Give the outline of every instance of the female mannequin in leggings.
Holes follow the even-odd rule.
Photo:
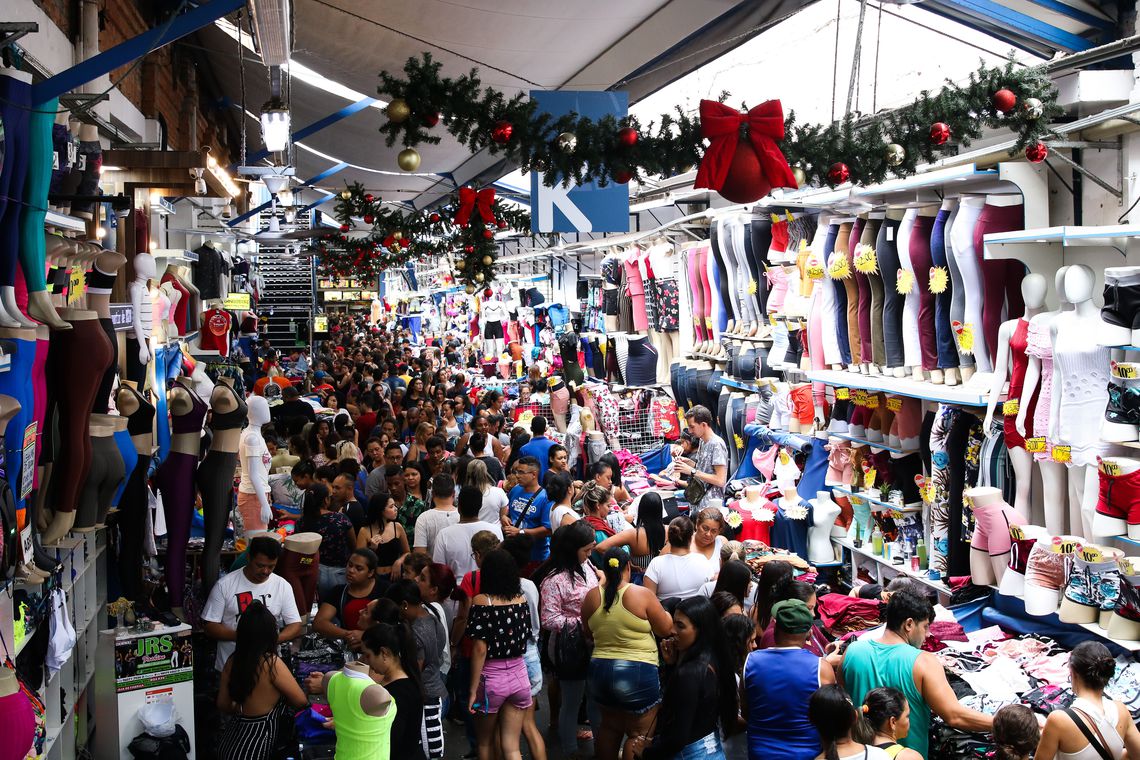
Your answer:
[[[953,297],[953,283],[949,273],[947,250],[950,246],[949,237],[949,221],[957,206],[957,198],[948,198],[943,200],[941,208],[935,220],[931,238],[932,273],[937,271],[945,278],[946,288],[942,293],[932,294],[934,301],[934,322],[937,359],[937,370],[941,373],[945,373],[945,384],[955,386],[958,382],[958,369],[957,352],[950,320],[950,315]],[[936,376],[933,382],[939,382]]]
[[[111,392],[118,367],[118,341],[115,329],[111,320],[110,307],[111,292],[118,272],[126,262],[125,257],[114,251],[104,250],[97,256],[87,277],[87,306],[97,313],[100,325],[106,334],[112,346],[113,360],[103,375],[96,398],[94,410],[99,413],[108,413]]]
[[[756,211],[749,225],[749,233],[751,241],[751,250],[748,254],[748,258],[752,276],[757,282],[757,300],[759,308],[758,314],[761,322],[765,320],[767,293],[767,280],[764,275],[768,262],[769,251],[772,241],[772,223],[770,217]]]
[[[182,375],[167,396],[172,418],[171,425],[172,435],[170,452],[156,473],[156,480],[162,496],[167,528],[167,549],[165,572],[172,612],[181,619],[185,619],[182,609],[185,581],[186,553],[195,501],[194,475],[198,465],[202,428],[208,408],[206,403],[194,393],[192,379]]]
[[[874,264],[874,269],[866,273],[864,278],[867,288],[867,305],[864,311],[862,305],[862,289],[861,293],[861,313],[860,328],[863,341],[864,363],[870,374],[878,374],[884,362],[884,352],[882,322],[882,279],[877,266],[877,259],[870,257]],[[869,249],[873,251],[884,216],[883,212],[873,212],[868,215],[859,239],[865,251]]]
[[[904,366],[896,369],[893,374],[897,377],[905,377],[909,372],[915,380],[920,381],[924,379],[921,366],[922,362],[919,335],[919,296],[916,285],[905,295],[902,318],[902,331]],[[900,262],[900,269],[915,275],[910,256],[912,231],[919,210],[912,208],[907,210],[899,226],[898,243],[896,247]]]
[[[709,283],[711,288],[711,301],[712,307],[710,311],[713,322],[713,333],[714,339],[719,341],[720,336],[724,334],[727,329],[729,321],[734,319],[728,294],[729,284],[728,277],[716,233],[715,225],[710,230],[710,252],[707,257]]]
[[[763,290],[760,281],[763,279],[759,262],[756,256],[751,228],[752,222],[746,217],[739,217],[737,227],[739,236],[734,238],[734,245],[742,265],[741,270],[747,280],[744,284],[745,296],[749,299],[752,316],[753,324],[749,331],[749,336],[755,336],[759,330],[763,320],[762,295]]]
[[[837,266],[846,266],[851,226],[851,222],[841,222],[836,227],[836,236],[827,265],[829,277],[833,286],[835,310],[835,317],[841,362],[846,365],[852,364],[848,301],[850,275],[841,279],[831,276]],[[850,288],[854,288],[853,281]]]
[[[996,354],[996,336],[1001,323],[1003,306],[1007,304],[1009,314],[1021,314],[1024,310],[1020,286],[1026,268],[1020,261],[1013,259],[987,260],[984,255],[983,239],[986,234],[1021,230],[1024,226],[1024,210],[1020,194],[988,195],[973,233],[974,248],[986,282],[982,313],[982,327],[991,364]]]
[[[860,302],[861,294],[860,287],[857,282],[857,273],[855,267],[855,251],[862,228],[862,220],[857,219],[850,225],[846,246],[843,250],[847,257],[849,274],[844,283],[847,293],[847,318],[851,356],[851,368],[857,371],[862,371],[863,361],[860,316]]]
[[[87,479],[91,464],[92,452],[89,427],[90,418],[103,375],[112,360],[112,347],[98,320],[98,314],[92,310],[62,309],[59,315],[71,324],[72,329],[56,331],[52,336],[49,350],[47,371],[48,393],[57,413],[60,445],[54,468],[53,482],[48,502],[54,510],[51,524],[43,537],[44,543],[55,543],[73,527],[81,486]],[[89,371],[75,371],[84,366]]]
[[[126,428],[126,420],[118,415],[92,414],[90,420],[91,464],[82,488],[75,520],[72,530],[78,532],[88,532],[103,524],[114,494],[125,476],[125,464],[114,439],[115,432]]]
[[[141,596],[141,583],[143,540],[148,502],[147,473],[151,459],[155,451],[153,430],[154,426],[155,408],[148,398],[140,393],[136,384],[124,380],[116,397],[116,407],[127,419],[128,428],[137,456],[136,462],[126,462],[128,478],[120,499],[117,516],[120,538],[120,544],[117,564],[124,595],[127,599],[138,600]]]
[[[15,297],[15,284],[18,266],[23,205],[15,199],[22,198],[28,167],[28,126],[31,110],[31,74],[0,66],[0,119],[5,131],[5,146],[4,161],[0,163],[0,303],[4,307],[0,312],[0,327],[20,327],[21,323]]]
[[[992,372],[992,365],[983,328],[983,305],[987,284],[984,280],[979,256],[975,251],[974,232],[985,203],[985,196],[961,196],[959,208],[950,231],[950,251],[962,279],[963,302],[961,323],[973,334],[973,350],[965,351],[959,346],[960,361],[963,368],[963,379],[968,380],[975,370],[979,372]]]
[[[694,347],[699,353],[709,338],[705,328],[705,318],[707,314],[707,308],[705,298],[705,289],[702,277],[704,267],[702,250],[703,244],[688,249],[685,255],[690,295],[691,310],[693,322]]]
[[[49,576],[46,568],[42,570],[38,567],[37,562],[29,558],[21,558],[21,564],[16,569],[17,577],[26,578],[36,583],[40,583]],[[0,424],[5,430],[11,419],[20,411],[21,406],[18,400],[10,395],[0,394]],[[22,510],[17,507],[15,529],[20,532],[34,517],[31,509]],[[0,488],[10,488],[14,501],[19,485],[18,481],[0,481]]]
[[[935,308],[934,297],[929,288],[929,273],[932,262],[931,249],[931,238],[935,220],[940,210],[938,204],[919,208],[912,230],[909,247],[910,263],[914,273],[919,306],[918,316],[919,342],[922,370],[930,375],[932,381],[941,384],[943,377],[937,366],[937,353],[935,335]]]
[[[888,208],[876,242],[876,253],[882,284],[882,333],[884,345],[884,371],[903,367],[902,319],[904,296],[898,292],[897,286],[900,263],[897,246],[899,226],[906,210],[902,208]]]
[[[240,436],[247,417],[247,406],[240,394],[235,391],[233,378],[222,376],[209,397],[211,439],[209,451],[197,469],[195,480],[202,497],[205,539],[202,562],[203,594],[207,596],[218,576],[221,548],[233,501],[233,478],[237,467]]]

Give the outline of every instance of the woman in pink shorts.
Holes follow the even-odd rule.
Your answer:
[[[524,654],[531,632],[531,616],[527,601],[521,589],[518,565],[508,552],[498,549],[488,553],[483,559],[480,571],[480,592],[473,600],[466,631],[474,643],[471,660],[471,677],[468,708],[475,718],[479,760],[492,760],[496,735],[505,760],[521,760],[520,735],[526,711],[532,704],[530,685]]]

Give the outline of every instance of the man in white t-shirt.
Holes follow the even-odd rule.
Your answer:
[[[273,573],[283,549],[276,539],[263,535],[252,539],[249,544],[248,562],[241,570],[229,573],[216,583],[211,591],[201,616],[206,634],[218,642],[215,667],[220,672],[235,648],[237,622],[241,614],[251,602],[259,599],[276,618],[279,626],[278,643],[290,641],[301,636],[303,629],[292,587],[285,579]]]
[[[471,549],[471,539],[474,534],[483,530],[490,531],[502,540],[502,529],[500,524],[484,522],[478,518],[482,504],[482,494],[477,488],[466,486],[460,490],[458,510],[459,514],[459,522],[442,530],[437,534],[432,555],[434,562],[446,564],[451,568],[457,579],[461,579],[467,573],[477,568]]]
[[[438,534],[447,527],[457,524],[459,520],[459,514],[454,505],[455,493],[454,482],[451,476],[442,472],[431,480],[431,491],[433,499],[433,508],[420,514],[416,521],[413,547],[414,551],[432,557],[434,551]]]

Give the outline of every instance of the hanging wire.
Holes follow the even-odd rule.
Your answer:
[[[867,0],[860,0],[860,10],[850,79],[845,113],[851,114],[853,102],[857,105],[856,91],[860,73],[864,22],[867,4]]]
[[[243,41],[243,31],[241,21],[241,14],[239,11],[237,22],[237,44],[239,63],[240,95],[242,112],[246,112],[246,98],[245,65]],[[241,118],[240,161],[240,166],[246,166],[247,150],[247,133],[246,120]]]
[[[883,10],[881,2],[878,6],[878,14],[876,36],[875,58],[873,76],[873,93],[871,114],[877,113],[877,89],[879,77],[879,60],[881,44],[881,29]]]
[[[833,76],[832,97],[831,120],[833,123],[836,119],[837,89],[837,81],[838,63],[841,17],[841,10],[842,0],[837,0],[836,27],[836,35],[834,48],[833,67]]]

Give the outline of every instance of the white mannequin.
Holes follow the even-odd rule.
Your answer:
[[[1047,287],[1047,280],[1041,274],[1028,274],[1022,281],[1021,289],[1025,305],[1025,312],[1022,317],[1004,322],[999,329],[996,361],[983,429],[988,432],[991,428],[998,401],[1005,390],[1007,380],[1012,370],[1013,358],[1010,343],[1021,319],[1029,320],[1040,313],[1044,304]],[[1016,492],[1014,506],[1022,515],[1029,515],[1031,511],[1030,499],[1031,471],[1033,460],[1032,454],[1019,445],[1008,448],[1011,463],[1016,474]],[[1020,400],[1028,407],[1033,396],[1025,392],[1024,381]]]
[[[1065,299],[1074,305],[1074,310],[1060,316],[1050,324],[1050,333],[1055,355],[1058,342],[1058,335],[1071,331],[1072,335],[1087,336],[1090,341],[1096,336],[1112,336],[1112,328],[1101,319],[1099,309],[1092,300],[1095,277],[1093,270],[1085,265],[1073,265],[1066,271],[1063,281]],[[1071,532],[1083,535],[1095,541],[1096,536],[1091,527],[1098,493],[1096,467],[1075,463],[1070,465],[1069,482],[1069,524]],[[1065,382],[1075,382],[1077,378],[1067,377],[1061,372],[1061,362],[1054,360],[1053,392],[1051,402],[1049,439],[1063,446],[1067,442],[1061,437],[1060,420],[1063,394],[1061,390]],[[1103,351],[1103,364],[1107,373],[1110,352],[1106,347]],[[1103,409],[1099,412],[1103,418]]]
[[[835,561],[835,551],[831,539],[835,526],[835,521],[841,511],[840,507],[832,500],[830,491],[819,491],[812,501],[813,507],[813,519],[808,532],[808,561],[814,564],[830,563]]]
[[[1092,544],[1085,544],[1076,555],[1074,562],[1074,570],[1080,569],[1086,563],[1096,569],[1114,569],[1117,565],[1117,561],[1123,557],[1123,550]],[[1062,597],[1058,616],[1063,623],[1088,624],[1099,622],[1101,611],[1099,605],[1092,606],[1080,604],[1066,597]],[[1106,628],[1108,620],[1106,615]]]
[[[1128,525],[1125,519],[1115,518],[1096,512],[1093,517],[1092,526],[1092,534],[1099,536],[1122,536],[1127,534],[1131,538],[1140,538],[1140,525],[1136,526]],[[1097,469],[1101,472],[1113,476],[1128,475],[1140,469],[1140,460],[1121,457],[1103,457]]]
[[[260,449],[265,446],[261,431],[262,426],[270,422],[270,413],[268,402],[262,396],[251,396],[248,402],[247,418],[249,423],[242,433],[239,449],[239,460],[242,468],[248,475],[260,504],[262,521],[268,523],[272,516],[269,500],[268,468],[262,458],[256,455],[247,456],[246,452],[250,448]]]
[[[1000,525],[1003,531],[1008,530],[1006,525],[1020,525],[1027,522],[1023,513],[1014,509],[1004,502],[1002,490],[991,487],[975,487],[965,491],[963,495],[973,503],[975,515],[982,509],[988,513],[992,510],[1002,512],[1005,519],[991,521],[996,525]],[[972,549],[969,554],[972,580],[976,585],[995,585],[999,583],[1007,568],[1010,554],[1008,550],[1000,554],[995,554],[990,550]],[[982,521],[978,521],[980,530]]]
[[[132,333],[139,345],[138,361],[144,365],[149,365],[153,357],[150,341],[152,329],[151,318],[153,311],[153,303],[148,282],[154,278],[156,271],[155,259],[148,253],[137,253],[133,260],[135,278],[128,287],[132,308]]]
[[[171,281],[160,283],[159,291],[165,296],[169,303],[169,307],[166,313],[166,332],[168,337],[177,337],[180,333],[178,326],[173,316],[182,298],[181,292],[175,288]]]
[[[1022,597],[1025,591],[1025,577],[1024,573],[1016,571],[1007,567],[1001,578],[998,591],[1004,595]],[[1051,536],[1045,527],[1034,525],[1023,525],[1019,526],[1021,534],[1025,539],[1046,540]]]
[[[503,331],[504,338],[483,338],[484,357],[497,357],[501,355],[505,347],[506,324],[509,316],[507,305],[493,296],[482,303],[480,311],[480,336],[486,336],[486,328],[488,324],[498,323]]]

